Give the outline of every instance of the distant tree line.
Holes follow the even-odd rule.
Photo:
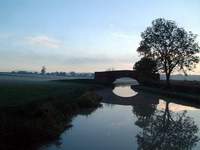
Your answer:
[[[15,74],[19,74],[34,75],[47,75],[56,76],[71,77],[94,77],[94,74],[92,73],[86,73],[70,72],[56,72],[58,71],[54,72],[39,72],[23,71],[13,71],[10,73]]]

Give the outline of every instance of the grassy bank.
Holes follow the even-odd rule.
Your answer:
[[[147,82],[139,85],[135,87],[132,87],[136,89],[136,90],[140,90],[156,94],[158,94],[162,96],[173,98],[183,99],[187,101],[191,101],[200,104],[200,92],[199,94],[200,88],[200,82],[194,81],[177,81],[173,80],[171,81],[171,85],[170,87],[166,87],[165,81]]]
[[[88,89],[100,87],[92,80],[65,80],[61,81],[44,81],[40,82],[26,81],[0,82],[0,107],[11,106],[9,107],[16,106],[17,106],[29,103],[34,101],[43,100],[52,97],[64,98],[68,100],[66,101],[69,102],[78,96],[85,91],[89,90]]]
[[[86,81],[86,80],[81,83],[76,81],[61,81],[57,82],[53,81],[49,82],[14,82],[0,85],[0,97],[1,95],[0,106],[0,149],[34,149],[40,145],[51,140],[55,140],[67,127],[70,127],[70,122],[73,117],[74,116],[81,113],[86,114],[90,113],[98,107],[100,106],[101,97],[97,96],[94,89],[103,87],[91,81]]]

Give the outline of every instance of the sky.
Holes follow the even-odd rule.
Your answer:
[[[42,66],[46,66],[47,71],[66,71],[89,72],[106,70],[112,68],[117,69],[132,69],[134,63],[140,59],[140,57],[136,50],[139,45],[141,32],[151,25],[152,20],[162,17],[163,18],[173,20],[181,27],[183,27],[187,30],[200,35],[200,17],[199,13],[200,5],[200,0],[0,0],[0,71],[26,70],[31,71],[40,71]],[[200,74],[200,64],[193,73]],[[199,36],[198,41],[200,42]]]

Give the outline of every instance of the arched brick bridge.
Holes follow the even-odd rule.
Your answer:
[[[111,71],[99,72],[95,72],[95,80],[99,82],[105,82],[110,83],[114,82],[117,78],[125,77],[129,77],[134,79],[137,80],[138,80],[138,78],[136,72],[133,70],[119,70],[115,71]]]

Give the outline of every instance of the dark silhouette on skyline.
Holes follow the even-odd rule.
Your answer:
[[[197,35],[193,34],[192,32],[188,32],[184,29],[180,27],[173,21],[164,19],[165,18],[159,18],[152,21],[152,26],[148,27],[147,28],[141,35],[142,41],[140,42],[140,46],[137,50],[141,55],[154,59],[157,63],[158,70],[166,75],[166,82],[169,87],[170,83],[170,79],[171,73],[173,73],[175,70],[182,71],[186,74],[187,70],[192,70],[199,61],[199,57],[195,55],[200,52],[200,48],[197,41],[196,42]]]
[[[160,79],[159,76],[160,76],[158,72],[156,61],[150,58],[145,57],[141,58],[138,62],[137,61],[134,65],[133,69],[135,70],[138,77],[138,80],[142,82],[155,80],[159,80]]]
[[[99,72],[95,72],[95,76],[94,79],[98,82],[111,83],[117,79],[118,78],[125,77],[129,77],[131,78],[139,81],[140,79],[140,75],[142,74],[140,74],[135,70],[117,70],[115,71],[109,71]],[[154,78],[155,80],[159,80],[159,75],[155,75]]]

